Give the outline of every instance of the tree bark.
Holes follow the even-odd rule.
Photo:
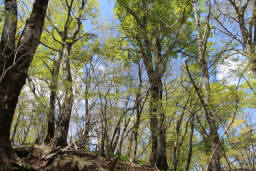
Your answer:
[[[150,93],[151,91],[150,108],[150,126],[152,137],[152,150],[150,158],[151,164],[153,166],[157,166],[158,169],[163,170],[167,170],[168,166],[166,156],[166,140],[165,119],[165,115],[163,111],[162,110],[162,80],[159,78],[155,79],[152,80],[156,80],[151,84]]]
[[[136,121],[134,126],[133,135],[134,142],[133,145],[132,158],[132,162],[135,162],[136,158],[137,149],[138,141],[138,132],[141,120],[142,107],[141,106],[141,97],[142,81],[142,73],[140,63],[139,61],[138,66],[138,72],[139,82],[138,89],[136,93],[135,105],[136,109]]]
[[[67,17],[63,28],[61,32],[58,28],[54,27],[57,31],[62,40],[62,45],[61,54],[63,61],[63,69],[64,91],[64,98],[63,100],[61,113],[54,134],[54,140],[53,144],[56,146],[60,146],[62,147],[67,145],[67,139],[72,109],[73,103],[73,98],[72,77],[70,64],[70,60],[69,58],[72,46],[77,42],[79,34],[81,30],[82,21],[84,20],[82,11],[83,11],[87,2],[86,0],[82,0],[79,4],[81,6],[76,6],[74,2],[74,0],[69,1],[71,2],[65,1],[63,4],[67,13]],[[79,12],[77,17],[73,17],[75,16],[72,11],[73,11],[75,7],[78,7],[80,12]],[[75,26],[73,29],[71,25],[69,24],[73,22],[74,22]],[[59,70],[58,65],[56,71],[56,72]],[[71,33],[70,35],[70,31],[74,31]],[[61,62],[61,58],[60,60],[59,62]],[[48,121],[51,122],[53,121]]]
[[[132,158],[132,162],[135,162],[136,158],[137,149],[138,141],[138,132],[141,120],[140,118],[141,118],[140,102],[140,92],[139,92],[136,98],[136,120],[133,133],[133,138],[134,140],[133,145]]]
[[[208,40],[210,33],[211,30],[209,21],[211,13],[211,5],[209,2],[208,7],[208,15],[206,19],[206,23],[203,38],[200,31],[200,23],[199,18],[196,7],[196,2],[193,2],[193,8],[195,19],[196,28],[197,34],[197,42],[198,46],[199,56],[201,67],[203,73],[204,87],[205,88],[204,95],[204,99],[202,96],[200,92],[189,73],[190,78],[193,83],[194,87],[204,109],[206,119],[209,125],[210,129],[210,134],[212,143],[213,163],[208,164],[212,166],[213,170],[216,171],[220,171],[220,141],[218,131],[214,117],[209,105],[210,101],[210,97],[211,91],[209,73],[206,58],[206,52]],[[187,71],[189,72],[188,67],[186,62]]]
[[[11,137],[11,141],[10,139],[12,145],[13,145],[15,136],[16,134],[17,128],[19,124],[21,115],[22,115],[22,112],[19,112],[17,118],[17,120],[15,124],[13,132]]]
[[[47,123],[48,121],[47,128],[47,133],[45,138],[44,141],[45,144],[49,144],[54,137],[55,129],[55,108],[56,98],[57,94],[58,78],[60,67],[60,66],[62,59],[62,53],[58,52],[57,53],[56,58],[54,61],[52,72],[52,77],[50,85],[50,106],[49,110],[47,114]]]
[[[186,171],[189,171],[189,169],[191,161],[193,149],[193,145],[192,142],[193,144],[192,140],[193,142],[194,127],[194,116],[195,118],[194,114],[195,116],[194,112],[192,115],[192,119],[190,125],[191,123],[191,130],[189,144],[189,149],[187,161],[186,167]]]
[[[173,155],[173,161],[174,171],[176,171],[177,170],[178,162],[179,159],[177,153],[179,153],[179,143],[180,129],[183,119],[183,117],[185,113],[185,111],[183,111],[179,120],[177,121],[176,126],[176,134],[174,146]]]
[[[59,146],[63,147],[67,145],[67,139],[69,127],[69,123],[70,121],[73,103],[73,95],[72,82],[72,78],[69,58],[71,47],[71,45],[67,43],[67,44],[64,45],[63,50],[63,75],[65,84],[66,84],[64,88],[64,98],[62,108],[61,115],[59,119],[57,127],[55,132],[54,143],[55,146]]]
[[[1,170],[6,170],[10,169],[9,160],[14,156],[13,153],[10,142],[10,130],[15,110],[21,90],[24,85],[26,81],[27,74],[28,68],[32,61],[35,52],[38,46],[44,24],[44,20],[48,4],[48,0],[36,0],[33,5],[32,11],[30,16],[27,20],[23,31],[18,42],[17,48],[15,45],[16,40],[17,14],[17,4],[16,0],[5,0],[5,10],[6,14],[4,27],[2,32],[2,36],[0,54],[1,54],[0,59],[0,123],[1,127],[0,132],[0,164],[3,169]]]
[[[86,73],[87,79],[85,83],[85,91],[84,95],[85,99],[85,114],[84,119],[85,121],[84,130],[85,128],[84,133],[82,138],[82,142],[89,150],[89,136],[91,124],[90,110],[89,103],[89,92],[91,81],[90,69],[86,68]]]

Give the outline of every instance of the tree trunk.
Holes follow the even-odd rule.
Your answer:
[[[91,78],[89,76],[89,80],[87,80],[86,84],[85,97],[85,122],[83,140],[83,144],[87,146],[89,150],[89,136],[91,121],[90,115],[89,112],[90,114],[89,101],[89,92],[90,82]],[[88,74],[87,75],[88,77]]]
[[[194,114],[195,115],[193,112],[192,116],[193,114],[191,122],[191,131],[189,143],[189,149],[187,161],[186,167],[186,171],[189,171],[189,169],[191,161],[193,149],[193,143],[192,145],[193,141],[192,143],[193,139],[194,127],[194,116],[195,118]]]
[[[119,143],[119,151],[121,155],[122,153],[122,151],[123,143],[128,133],[127,132],[128,125],[130,124],[131,118],[130,116],[129,118],[126,122],[126,118],[125,121],[125,125],[122,131],[122,133]]]
[[[58,79],[59,71],[62,58],[62,54],[59,52],[57,52],[56,58],[54,61],[52,72],[52,77],[50,85],[50,106],[49,110],[47,114],[47,123],[48,121],[47,128],[47,133],[44,142],[45,144],[49,144],[54,137],[55,129],[55,106],[57,93]]]
[[[157,156],[158,150],[157,152],[158,142],[158,137],[157,133],[158,129],[158,122],[157,111],[158,95],[157,90],[158,92],[158,88],[155,89],[155,91],[152,87],[150,90],[151,94],[150,101],[150,110],[149,108],[150,116],[150,127],[151,133],[152,145],[151,149],[152,149],[150,157],[150,160],[151,166],[155,167],[157,163]]]
[[[15,136],[16,134],[17,128],[19,124],[20,120],[20,118],[22,114],[23,113],[19,112],[17,118],[17,120],[15,124],[11,138],[11,140],[10,140],[12,145],[13,145]]]
[[[9,160],[13,158],[13,154],[10,142],[10,130],[15,110],[21,90],[24,85],[26,81],[27,74],[28,68],[32,61],[34,54],[39,43],[44,23],[44,20],[48,3],[48,0],[37,0],[34,2],[32,11],[30,17],[26,22],[26,24],[18,42],[17,49],[15,45],[16,39],[17,15],[17,4],[16,0],[5,0],[5,22],[2,34],[0,54],[1,54],[0,59],[0,123],[1,127],[0,132],[0,165],[2,170],[10,170]]]
[[[150,125],[152,136],[152,150],[150,158],[151,165],[153,166],[157,166],[158,169],[163,170],[167,170],[168,166],[166,158],[166,140],[165,119],[165,115],[163,111],[162,110],[162,82],[160,78],[156,79],[154,79],[155,81],[151,84],[150,93],[151,91],[150,110]]]
[[[139,107],[139,104],[136,104],[136,121],[133,134],[133,140],[134,138],[133,147],[132,158],[132,162],[135,162],[136,158],[137,149],[138,141],[138,131],[140,123],[140,119],[141,115]]]
[[[182,112],[180,119],[177,121],[176,128],[176,134],[174,146],[173,155],[173,161],[174,171],[178,170],[177,169],[178,163],[179,158],[177,154],[180,152],[177,152],[179,148],[179,144],[180,128],[182,123],[183,117],[185,113],[183,110],[183,114]]]
[[[6,84],[1,83],[0,86],[0,123],[1,127],[0,132],[0,166],[7,169],[9,166],[10,168],[9,161],[10,159],[14,160],[10,140],[10,130],[13,117],[17,102],[18,102],[18,96],[20,92],[16,89],[16,92],[12,91],[18,86],[14,86],[15,84],[16,83],[5,82]],[[9,83],[11,85],[13,86],[9,86]],[[10,95],[13,94],[12,96],[7,96]],[[16,96],[13,95],[16,94]]]
[[[23,135],[21,143],[22,145],[26,144],[26,141],[31,127],[33,122],[34,122],[35,115],[33,115],[29,122],[29,124],[26,128],[25,126],[24,133],[24,135]],[[24,119],[25,121],[25,118]]]
[[[72,79],[71,70],[70,66],[70,62],[68,58],[70,53],[71,46],[69,44],[65,44],[63,48],[63,72],[64,82],[66,83],[64,93],[64,98],[62,108],[61,115],[59,119],[57,127],[55,132],[54,145],[63,147],[67,145],[67,139],[69,127],[69,124],[71,116],[73,102],[73,98]]]
[[[106,112],[107,108],[107,100],[105,104],[103,104],[103,102],[101,98],[102,97],[100,93],[101,105],[101,110],[102,116],[101,120],[102,118],[101,125],[101,145],[100,150],[101,156],[105,156],[105,141],[107,137],[107,121],[106,114],[107,110]]]
[[[158,122],[159,124],[159,129],[158,146],[158,155],[157,159],[158,163],[157,165],[160,170],[167,170],[168,167],[166,155],[166,136],[165,119],[165,115],[163,111],[162,110],[162,96],[160,104],[161,103],[159,107],[160,113],[160,122]]]
[[[210,20],[211,10],[211,5],[209,2],[208,7],[209,9],[207,18],[206,23],[206,29],[202,39],[202,36],[200,30],[200,23],[199,18],[196,7],[196,2],[193,2],[193,8],[197,33],[197,40],[199,55],[200,63],[203,74],[204,86],[205,89],[204,94],[204,99],[202,96],[200,92],[194,83],[193,84],[196,90],[196,92],[200,99],[202,105],[204,109],[206,119],[209,125],[210,129],[210,134],[212,142],[213,163],[208,164],[212,166],[214,171],[220,171],[220,149],[219,151],[220,141],[218,131],[214,117],[212,112],[209,106],[211,93],[210,80],[208,68],[207,64],[206,53],[207,45],[210,34],[211,29],[209,21]],[[190,74],[190,78],[192,82],[194,82],[192,78]],[[187,70],[188,72],[188,68],[187,66]]]
[[[210,134],[212,138],[212,148],[213,158],[213,162],[209,164],[212,166],[213,170],[214,171],[219,171],[221,170],[220,165],[221,165],[220,162],[220,155],[221,151],[220,150],[220,146],[221,146],[219,137],[216,126],[212,124],[213,125],[209,127],[215,127],[211,129]]]
[[[136,158],[137,149],[138,141],[138,132],[141,120],[142,107],[141,106],[141,97],[142,81],[142,73],[140,63],[139,61],[138,66],[138,74],[139,80],[138,91],[136,93],[135,105],[136,109],[136,120],[133,132],[133,139],[134,139],[132,155],[132,162],[135,162]]]

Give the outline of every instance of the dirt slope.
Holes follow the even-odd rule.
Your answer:
[[[149,167],[145,167],[132,163],[119,161],[117,158],[106,158],[90,153],[86,153],[72,149],[64,148],[65,149],[56,148],[58,149],[53,149],[48,146],[41,146],[36,145],[32,146],[22,146],[14,147],[14,149],[17,154],[22,160],[21,165],[25,166],[31,169],[22,169],[25,170],[31,170],[54,171],[59,171],[57,170],[64,171],[155,171],[157,170]],[[18,170],[23,170],[19,168]]]

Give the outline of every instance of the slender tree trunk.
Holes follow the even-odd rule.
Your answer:
[[[29,124],[24,130],[24,136],[23,136],[21,144],[23,145],[27,143],[26,142],[30,129],[32,125],[33,120],[34,122],[35,115],[33,115],[29,122]]]
[[[130,161],[132,162],[133,155],[132,158],[131,156],[133,143],[133,134],[132,134],[128,137],[129,143],[128,149],[126,155],[130,158],[131,157],[131,160]]]
[[[111,146],[109,147],[112,147],[108,150],[113,154],[115,153],[119,138],[120,138],[121,128],[120,130],[120,126],[119,124],[117,131],[118,129],[116,136],[114,136],[114,139],[112,140],[114,140]]]
[[[122,151],[123,143],[125,139],[127,134],[125,133],[127,133],[127,129],[131,119],[131,117],[128,117],[130,118],[126,121],[125,119],[125,125],[122,131],[122,133],[119,143],[119,151],[121,155],[122,153]]]
[[[105,133],[106,135],[105,131],[106,132],[104,127],[103,127],[102,128],[102,133],[101,142],[101,146],[100,150],[101,156],[104,156],[105,154],[105,136],[106,138]],[[103,123],[102,125],[103,126]]]
[[[136,111],[136,120],[133,136],[134,141],[133,143],[133,147],[132,158],[132,162],[135,162],[136,158],[137,149],[138,141],[138,131],[140,123],[140,118],[141,116],[139,106],[137,103],[136,109],[137,113]]]
[[[71,70],[70,66],[70,62],[68,58],[69,56],[71,47],[70,44],[65,44],[63,48],[63,74],[64,80],[66,83],[64,93],[64,97],[61,114],[60,119],[58,122],[57,128],[56,128],[54,140],[55,142],[55,146],[59,146],[63,147],[67,145],[67,139],[69,127],[69,123],[70,121],[73,103],[73,98],[72,79]]]
[[[50,84],[50,106],[49,110],[47,114],[47,133],[45,138],[44,141],[45,144],[49,144],[54,137],[55,127],[55,108],[57,92],[58,80],[58,78],[60,67],[61,62],[62,58],[62,54],[63,53],[57,52],[56,58],[54,61],[52,72],[51,74],[52,78]]]
[[[179,144],[180,128],[183,118],[184,114],[184,110],[180,118],[177,122],[176,127],[176,134],[174,147],[173,154],[173,161],[174,171],[178,170],[177,169],[178,163],[178,157],[177,153],[180,153],[178,152],[177,152],[179,148]]]
[[[198,40],[197,41],[199,54],[200,62],[203,74],[204,84],[205,89],[204,96],[204,100],[199,91],[197,91],[197,93],[199,97],[205,112],[206,119],[209,125],[210,129],[210,133],[212,144],[213,162],[209,164],[211,165],[214,171],[220,171],[220,141],[218,131],[213,114],[209,106],[210,98],[211,91],[209,74],[206,57],[206,52],[208,40],[210,33],[211,30],[209,21],[211,13],[211,5],[209,2],[208,7],[208,15],[207,17],[205,31],[203,37],[202,36],[200,30],[200,23],[199,18],[196,7],[196,2],[193,2],[193,8],[195,19],[196,28],[197,32],[197,36]],[[195,83],[194,86],[195,88]]]
[[[90,120],[91,120],[89,112],[90,112],[89,105],[89,93],[90,83],[90,79],[91,79],[89,74],[88,73],[91,71],[87,71],[87,78],[88,77],[90,78],[88,79],[87,80],[87,81],[85,85],[86,85],[85,96],[85,124],[84,129],[85,129],[83,137],[83,143],[87,146],[89,147],[89,140],[90,124]]]
[[[105,156],[105,142],[107,135],[106,136],[107,132],[107,121],[106,114],[107,110],[106,112],[107,108],[107,101],[106,103],[103,108],[103,106],[102,107],[102,116],[103,114],[102,119],[103,119],[102,121],[101,128],[102,126],[102,130],[101,145],[101,149],[100,147],[101,151],[101,155],[104,156]],[[102,106],[103,104],[103,103],[102,101],[101,104]]]
[[[18,115],[14,128],[13,133],[11,137],[11,143],[13,146],[15,136],[16,134],[17,128],[19,124],[20,120],[20,118],[22,114],[23,113],[19,112]]]
[[[133,146],[132,158],[132,162],[135,162],[136,158],[137,149],[138,141],[138,132],[141,120],[141,114],[142,110],[141,103],[141,97],[142,81],[142,73],[140,63],[139,61],[138,66],[138,72],[139,82],[138,89],[136,93],[136,98],[135,102],[136,108],[136,120],[133,132],[133,137],[134,141]]]
[[[187,161],[186,167],[186,171],[189,171],[190,164],[191,162],[192,154],[193,150],[192,152],[193,148],[193,144],[191,143],[193,143],[193,139],[194,127],[194,119],[195,115],[194,117],[195,114],[191,114],[194,116],[192,116],[191,125],[191,131],[189,143],[189,151]]]

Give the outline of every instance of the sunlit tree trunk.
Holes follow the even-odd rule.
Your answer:
[[[133,132],[133,139],[134,141],[132,145],[133,145],[132,152],[132,162],[135,162],[136,158],[138,142],[138,132],[141,120],[142,106],[141,102],[142,102],[141,92],[142,86],[142,72],[141,67],[139,62],[138,64],[138,72],[139,82],[138,89],[136,93],[135,105],[136,111],[136,119]]]
[[[72,78],[70,65],[69,54],[70,56],[71,45],[67,43],[67,44],[64,45],[63,50],[63,79],[65,84],[64,89],[64,99],[63,101],[61,115],[59,119],[58,124],[56,128],[54,140],[55,142],[55,146],[62,146],[62,147],[67,145],[67,138],[68,134],[69,126],[71,115],[73,103],[73,95],[72,82]]]
[[[198,89],[194,83],[195,88],[198,96],[199,97],[205,113],[206,119],[209,125],[212,144],[212,146],[213,162],[209,162],[211,167],[214,171],[220,171],[220,146],[221,146],[219,137],[218,130],[215,119],[209,105],[210,101],[210,96],[211,92],[210,81],[209,73],[207,64],[206,53],[208,38],[210,34],[210,30],[211,30],[209,21],[211,13],[211,5],[209,2],[208,7],[209,5],[207,20],[204,33],[202,37],[200,30],[200,19],[198,15],[197,10],[196,4],[197,3],[193,2],[193,8],[194,12],[195,20],[197,35],[197,40],[198,48],[200,63],[203,74],[204,88],[205,88],[204,95],[204,99],[203,97]],[[191,76],[190,74],[190,79],[193,80]],[[187,70],[188,72],[188,67]]]

